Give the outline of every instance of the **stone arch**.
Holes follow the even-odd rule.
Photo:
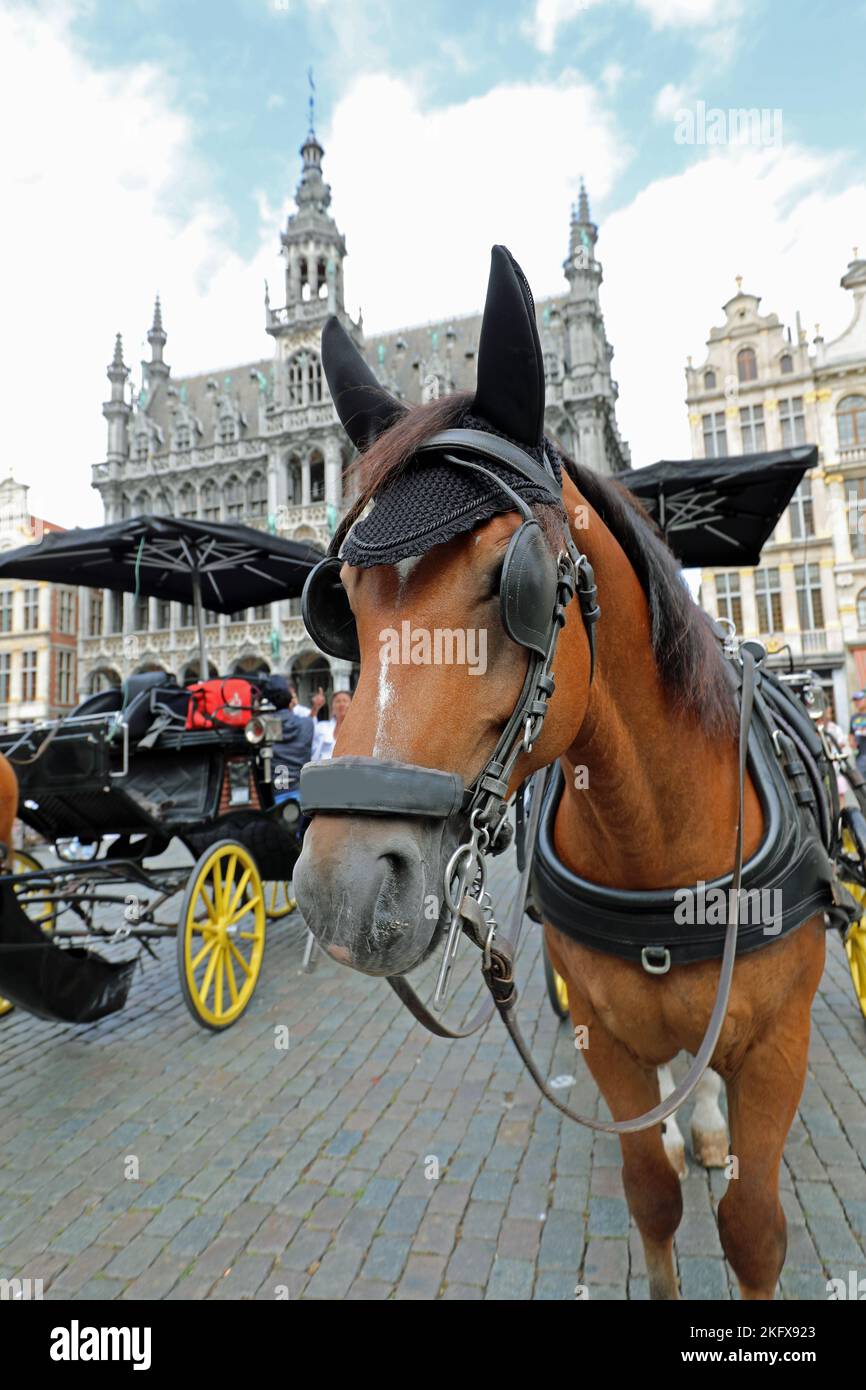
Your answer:
[[[107,664],[101,664],[91,670],[86,679],[86,694],[95,694],[108,689],[119,689],[122,684],[122,677],[117,669]]]

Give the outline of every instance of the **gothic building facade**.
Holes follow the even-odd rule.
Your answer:
[[[119,334],[108,371],[111,393],[102,410],[108,425],[107,457],[93,468],[93,483],[102,497],[106,521],[156,513],[240,522],[325,546],[347,502],[345,477],[353,456],[329,396],[319,356],[320,333],[328,315],[337,314],[384,385],[410,403],[473,386],[481,316],[474,314],[368,337],[345,309],[343,282],[346,242],[329,211],[331,194],[322,172],[322,147],[312,129],[301,148],[303,165],[294,208],[280,237],[285,279],[282,306],[274,308],[265,289],[265,330],[274,342],[271,356],[227,371],[175,378],[164,357],[167,338],[157,298],[141,392],[131,392]],[[598,234],[583,185],[571,218],[565,292],[537,303],[538,320],[546,367],[548,432],[577,460],[609,475],[630,467],[629,452],[618,431],[615,412],[617,393],[599,300],[602,270],[594,252]],[[83,591],[80,648],[81,694],[140,670],[162,668],[184,679],[195,675],[193,613],[179,604]],[[207,614],[210,659],[220,674],[267,667],[293,675],[303,697],[320,683],[327,688],[350,688],[352,669],[317,652],[305,634],[296,599],[230,617]]]

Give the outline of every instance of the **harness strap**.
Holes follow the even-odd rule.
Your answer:
[[[693,1093],[711,1062],[726,1017],[735,964],[744,845],[745,791],[749,726],[752,714],[755,685],[755,658],[747,648],[741,648],[742,678],[740,693],[738,792],[738,820],[735,861],[732,879],[732,901],[735,905],[728,922],[715,1002],[703,1041],[684,1079],[665,1100],[646,1113],[633,1119],[604,1121],[580,1114],[564,1104],[547,1086],[532,1058],[518,1025],[515,1012],[518,995],[514,979],[514,958],[518,928],[512,942],[498,935],[481,968],[497,1009],[528,1072],[545,1098],[568,1118],[596,1131],[614,1134],[635,1133],[648,1129],[670,1117]],[[541,798],[534,797],[531,816],[527,867],[520,881],[512,922],[523,914],[528,876],[537,829]]]

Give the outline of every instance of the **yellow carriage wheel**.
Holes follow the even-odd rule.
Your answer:
[[[51,902],[38,901],[38,890],[29,892],[25,884],[15,886],[15,892],[28,918],[39,925],[46,931],[53,931],[56,919],[56,906]],[[42,866],[34,857],[19,849],[13,849],[6,862],[8,872],[14,874],[40,870]],[[12,1002],[0,996],[0,1018],[15,1008]]]
[[[291,891],[291,881],[278,880],[265,883],[265,907],[267,918],[271,920],[278,920],[289,915],[296,910],[296,903]]]
[[[866,1019],[866,910],[864,916],[850,926],[846,934],[844,943],[855,992],[861,1011]],[[849,880],[845,880],[845,885],[859,904],[866,909],[866,892],[860,885]],[[850,830],[843,829],[842,842],[843,851],[853,856],[857,856],[857,847]]]
[[[198,1023],[217,1032],[236,1022],[250,1001],[260,973],[265,945],[266,916],[264,891],[256,863],[249,851],[240,843],[226,840],[219,842],[201,856],[194,867],[185,891],[177,935],[178,958],[181,987],[188,1007]]]
[[[545,979],[549,1002],[556,1016],[561,1019],[569,1017],[568,987],[565,981],[554,968],[547,951],[546,943],[542,937],[542,949]]]

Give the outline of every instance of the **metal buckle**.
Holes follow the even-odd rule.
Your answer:
[[[671,960],[669,948],[658,946],[642,947],[641,954],[641,962],[644,969],[649,973],[662,976],[670,970]],[[650,959],[651,953],[660,959],[660,963],[652,963]]]

